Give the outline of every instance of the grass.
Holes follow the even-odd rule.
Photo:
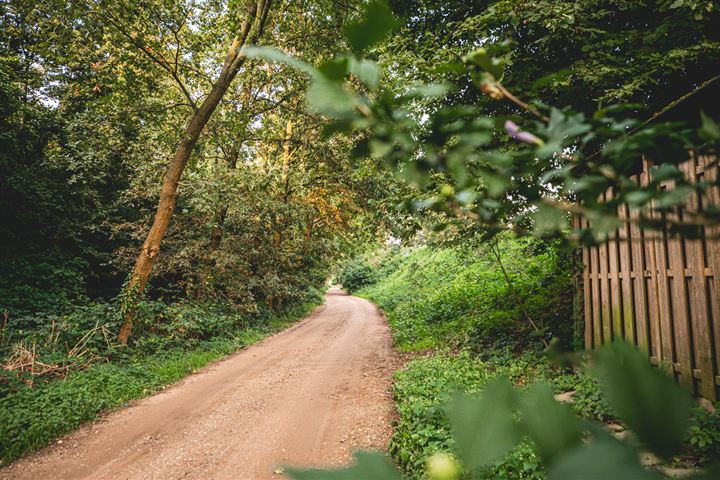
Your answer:
[[[72,371],[66,378],[19,389],[0,399],[0,463],[7,464],[21,456],[39,449],[58,437],[74,430],[84,423],[93,420],[102,412],[120,408],[128,402],[153,394],[213,361],[254,343],[286,327],[307,314],[317,304],[309,302],[273,319],[263,325],[244,328],[223,336],[206,339],[187,349],[177,347],[167,351],[160,351],[147,355],[136,355],[112,363],[96,364],[87,369]]]

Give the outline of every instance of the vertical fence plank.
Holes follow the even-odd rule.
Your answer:
[[[662,361],[670,363],[667,366],[670,373],[674,374],[673,365],[676,361],[676,357],[674,337],[674,309],[675,303],[672,298],[673,292],[671,281],[671,277],[667,276],[670,270],[669,253],[667,234],[664,232],[654,240],[658,281],[657,281],[660,321],[660,338],[663,355],[662,356]]]
[[[655,240],[651,237],[658,234],[651,234],[649,239],[645,231],[640,231],[646,263],[648,279],[647,284],[648,298],[649,327],[651,334],[651,339],[655,358],[660,362],[664,360],[664,353],[662,343],[661,314],[660,303],[660,283],[659,270],[655,245]],[[650,166],[646,159],[643,159],[643,168],[640,178],[641,185],[646,186],[650,180],[649,170]],[[652,216],[651,212],[645,211],[647,215]]]
[[[647,281],[646,276],[646,265],[642,237],[640,229],[633,221],[638,219],[639,215],[638,211],[634,209],[628,209],[628,216],[631,221],[628,226],[630,248],[631,254],[631,263],[630,268],[632,276],[632,284],[631,293],[633,297],[635,329],[637,345],[649,355],[653,354],[651,343],[649,339],[650,314],[646,309],[648,299],[646,285]],[[635,180],[639,182],[639,176]]]
[[[676,357],[676,361],[680,366],[680,382],[690,389],[693,389],[693,382],[690,333],[685,272],[685,253],[683,247],[683,239],[676,236],[667,235],[666,240],[668,259],[668,276],[670,280],[670,289],[672,313],[672,321],[671,332],[673,337]],[[669,220],[678,221],[682,219],[681,210],[678,206],[674,212],[666,214]],[[669,183],[664,187],[670,189],[674,187],[674,183]]]
[[[688,304],[689,310],[692,344],[690,345],[693,363],[693,367],[699,369],[699,380],[698,391],[700,395],[707,399],[716,400],[715,376],[712,355],[712,328],[710,319],[705,276],[706,258],[703,239],[686,239],[687,257],[688,268],[691,275],[688,280],[689,300]],[[686,166],[685,171],[690,181],[694,182],[698,180],[697,173],[697,162],[694,154]],[[693,194],[689,200],[687,206],[690,211],[698,212],[702,210],[701,200],[698,194]]]
[[[618,232],[618,243],[619,265],[620,274],[622,315],[624,336],[629,342],[637,345],[634,316],[633,278],[631,278],[632,262],[630,243],[631,240],[630,229],[627,219],[629,218],[628,208],[626,204],[619,205],[619,217],[622,222]]]
[[[617,230],[611,232],[607,241],[608,255],[608,266],[610,299],[612,324],[612,339],[618,339],[623,338],[624,334],[623,330],[622,303],[620,292],[621,288],[620,282],[618,265],[619,261],[618,238]],[[613,201],[613,193],[611,190],[606,193],[606,201]]]
[[[585,321],[584,328],[584,341],[587,348],[592,348],[596,346],[593,340],[593,328],[592,299],[590,273],[591,264],[590,259],[590,250],[588,246],[582,246],[583,272],[583,308]],[[585,219],[578,217],[578,227],[581,229],[585,227],[587,223]]]
[[[608,255],[608,242],[604,241],[598,246],[599,256],[599,269],[598,274],[600,281],[601,312],[602,332],[602,342],[607,342],[613,339],[612,328],[611,301],[609,290]]]
[[[590,261],[590,274],[592,282],[592,302],[593,318],[592,322],[593,326],[593,345],[598,346],[603,343],[602,328],[602,306],[600,289],[599,268],[600,261],[599,258],[599,246],[589,247]]]

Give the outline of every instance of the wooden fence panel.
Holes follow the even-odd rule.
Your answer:
[[[583,248],[582,255],[584,265],[583,282],[586,347],[593,348],[617,338],[624,338],[646,352],[651,362],[666,369],[681,383],[697,394],[713,402],[720,398],[720,263],[720,226],[708,227],[700,239],[671,236],[664,232],[643,231],[633,222],[641,213],[622,204],[617,213],[621,220],[628,220],[602,244]],[[717,178],[718,168],[715,157],[693,156],[680,166],[689,179],[711,181]],[[694,195],[680,208],[666,214],[671,218],[688,218],[692,212],[701,212],[708,204],[720,205],[720,189],[714,187],[703,196]],[[632,179],[646,185],[651,179],[650,161],[643,160],[643,172]],[[574,225],[580,227],[589,226],[587,219],[577,219]],[[604,200],[612,199],[613,191],[602,196]],[[671,188],[673,184],[666,184],[661,188]]]
[[[710,303],[709,308],[709,320],[713,327],[713,333],[712,337],[714,365],[716,375],[720,372],[720,239],[720,225],[707,229],[707,234],[704,240],[704,248],[707,256],[706,281],[706,289]],[[711,157],[700,157],[699,161],[703,168],[703,178],[707,181],[716,181],[720,174],[720,167],[716,164],[711,164],[718,159]],[[703,197],[703,206],[709,204],[720,205],[720,189],[714,188]],[[720,378],[716,376],[715,384],[720,383]]]

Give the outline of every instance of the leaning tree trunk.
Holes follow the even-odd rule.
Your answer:
[[[153,223],[139,254],[135,267],[123,292],[122,310],[125,318],[119,334],[119,339],[123,344],[127,344],[132,331],[134,315],[140,298],[145,289],[153,268],[157,260],[162,240],[167,230],[176,201],[178,184],[188,161],[202,131],[246,59],[242,47],[247,43],[255,43],[261,34],[266,20],[271,0],[247,0],[245,17],[238,35],[234,40],[228,52],[219,77],[205,100],[190,118],[182,139],[164,177],[157,209]]]

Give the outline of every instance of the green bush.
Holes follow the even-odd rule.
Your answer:
[[[615,415],[612,411],[607,401],[603,396],[598,381],[583,373],[570,373],[568,374],[554,376],[549,379],[558,392],[574,391],[575,393],[572,398],[572,408],[581,417],[593,420],[604,422],[615,419]]]
[[[717,462],[720,458],[720,411],[718,411],[720,404],[717,404],[714,412],[707,411],[703,408],[697,407],[693,409],[692,417],[687,439],[688,453],[695,458],[701,463],[712,462]]]
[[[13,315],[62,310],[74,304],[87,302],[85,273],[88,268],[87,262],[80,258],[64,258],[45,253],[13,257],[0,261],[0,313],[6,310]]]
[[[337,282],[341,284],[348,293],[353,293],[363,287],[370,285],[376,281],[376,271],[375,267],[362,257],[351,260],[345,265],[337,277]]]

